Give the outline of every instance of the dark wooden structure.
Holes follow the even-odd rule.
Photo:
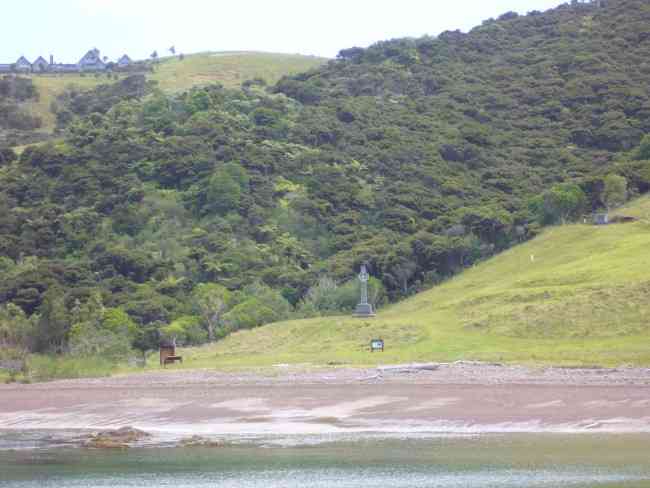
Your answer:
[[[160,344],[160,365],[164,367],[168,364],[172,364],[176,362],[183,362],[183,357],[176,354],[176,346],[175,341],[162,341]]]

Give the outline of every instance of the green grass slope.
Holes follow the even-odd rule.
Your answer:
[[[182,62],[177,58],[164,58],[158,66],[155,72],[149,75],[149,79],[158,81],[160,88],[168,92],[182,91],[192,87],[215,83],[220,83],[229,88],[239,87],[243,81],[255,78],[264,79],[269,85],[277,82],[282,76],[307,71],[324,63],[324,58],[294,54],[283,54],[256,52],[223,52],[221,53],[203,53],[186,56]],[[39,100],[25,104],[26,109],[31,115],[40,116],[44,123],[41,131],[49,133],[55,128],[55,118],[50,109],[51,104],[68,86],[73,85],[83,89],[90,89],[102,83],[113,82],[104,76],[73,74],[62,74],[58,75],[33,75],[32,79],[39,92]]]
[[[218,82],[228,88],[239,87],[244,81],[256,78],[261,78],[269,84],[274,84],[283,76],[307,71],[324,63],[326,59],[317,57],[294,54],[286,54],[255,52],[210,52],[187,56],[181,61],[177,58],[166,58],[160,63],[151,79],[158,81],[161,89],[169,92],[186,90],[192,87]]]
[[[578,225],[551,228],[533,241],[523,244],[465,272],[451,281],[384,310],[373,320],[338,317],[304,320],[273,324],[259,329],[237,333],[217,345],[185,351],[187,366],[250,366],[280,363],[328,363],[365,364],[417,361],[450,361],[462,359],[540,364],[591,365],[650,364],[650,222],[641,222],[601,227]],[[627,215],[649,215],[650,198],[645,198],[618,212]],[[367,350],[369,341],[376,337],[385,338],[387,352],[371,354]]]

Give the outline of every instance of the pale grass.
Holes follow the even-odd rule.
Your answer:
[[[293,54],[285,54],[250,52],[223,52],[221,53],[205,53],[187,56],[181,61],[177,57],[164,59],[157,67],[151,78],[159,83],[159,87],[165,91],[172,92],[184,91],[192,87],[197,86],[219,83],[228,88],[239,88],[244,81],[256,78],[260,78],[271,84],[277,82],[282,76],[307,71],[322,64],[327,60],[323,58]]]

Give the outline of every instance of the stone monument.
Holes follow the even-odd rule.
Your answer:
[[[357,306],[355,311],[354,316],[363,318],[364,317],[374,317],[375,315],[372,305],[368,301],[368,286],[369,276],[366,265],[363,264],[358,278],[360,282],[360,293],[361,295],[360,302]]]

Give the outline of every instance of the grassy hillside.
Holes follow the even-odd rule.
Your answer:
[[[284,54],[253,52],[223,52],[219,53],[204,53],[188,56],[181,61],[177,58],[165,58],[150,78],[159,82],[159,87],[168,92],[182,91],[195,86],[218,82],[229,88],[239,87],[243,81],[259,78],[263,79],[269,84],[275,83],[283,76],[303,72],[323,64],[326,60],[322,58],[293,54]]]
[[[190,359],[186,366],[248,366],[281,363],[339,363],[366,364],[414,361],[449,361],[464,359],[529,363],[578,364],[598,365],[650,364],[650,280],[647,271],[650,267],[650,224],[639,223],[601,227],[578,225],[551,228],[531,242],[521,245],[467,271],[444,284],[384,310],[373,320],[339,317],[278,323],[251,331],[237,333],[215,346],[183,351]],[[645,198],[620,211],[626,215],[648,214],[650,198]],[[388,349],[383,355],[366,352],[369,341],[375,337],[384,337]]]
[[[182,62],[175,58],[164,58],[155,72],[148,77],[158,82],[161,89],[170,92],[182,91],[198,85],[204,85],[218,82],[229,88],[239,87],[243,81],[260,77],[270,84],[277,82],[283,76],[306,71],[324,63],[325,59],[311,56],[254,52],[225,52],[221,53],[204,53],[186,56]],[[108,82],[105,76],[70,74],[63,75],[38,75],[32,77],[40,96],[38,101],[27,103],[25,107],[30,114],[41,117],[43,121],[42,131],[51,132],[55,124],[54,114],[50,110],[51,103],[69,86],[73,85],[86,89]]]

